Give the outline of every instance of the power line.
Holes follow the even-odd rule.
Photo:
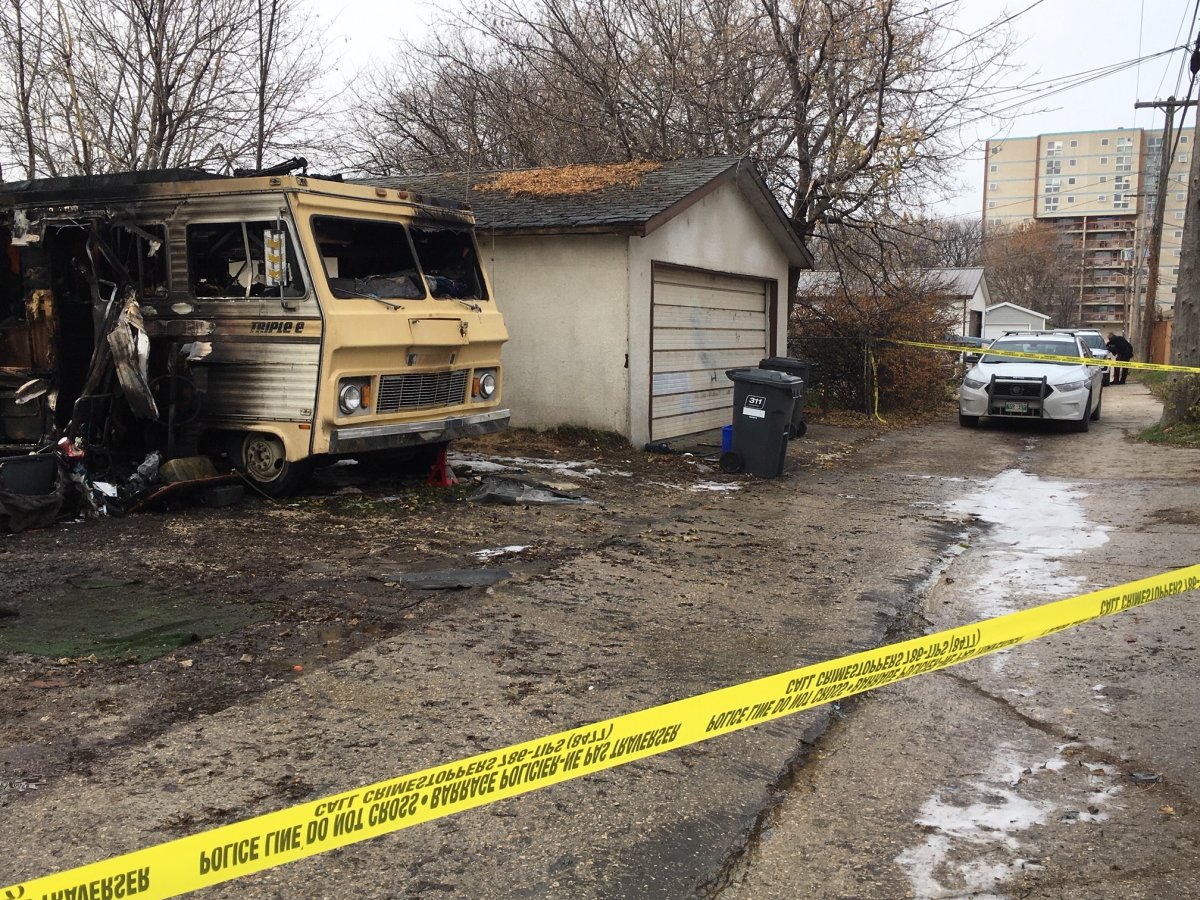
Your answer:
[[[1066,84],[1041,91],[1034,92],[1037,99],[1048,97],[1086,85],[1142,64],[1187,48],[1183,46],[1175,46],[1165,50],[1098,69],[1063,77],[1077,79]],[[1028,97],[994,111],[993,115],[1004,113],[1028,104],[1035,97]]]
[[[1184,33],[1185,24],[1187,20],[1187,9],[1185,4],[1183,16],[1178,27],[1175,42],[1179,43],[1182,39]],[[1160,81],[1154,94],[1161,95],[1167,72],[1164,68]],[[1195,17],[1193,16],[1193,22]]]
[[[1145,14],[1145,0],[1141,0],[1139,11],[1138,50],[1139,57],[1142,55]],[[1135,101],[1140,92],[1140,78],[1141,66],[1139,65],[1135,71],[1135,86],[1134,97]],[[1134,123],[1137,124],[1137,116],[1135,111]]]
[[[976,40],[984,34],[994,29],[1010,23],[1040,5],[1046,0],[1035,0],[1025,8],[1000,20],[995,20],[986,24],[974,32],[966,35],[961,41],[940,54],[941,57],[949,54],[971,42]],[[943,7],[950,4],[942,4]]]

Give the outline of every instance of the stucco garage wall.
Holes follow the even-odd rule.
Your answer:
[[[786,300],[788,261],[784,251],[734,183],[724,184],[644,238],[630,237],[628,278],[629,316],[627,327],[630,339],[628,430],[632,443],[637,447],[649,439],[651,294],[653,262],[774,280],[779,286],[774,332],[778,343],[786,342]],[[782,352],[778,344],[772,352]]]
[[[503,347],[504,401],[511,411],[513,427],[548,428],[568,423],[625,434],[629,417],[628,371],[625,367],[628,320],[627,237],[610,235],[491,236],[480,230],[481,252],[509,330],[509,342]]]

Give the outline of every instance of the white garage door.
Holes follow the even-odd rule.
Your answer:
[[[653,286],[650,421],[651,441],[659,441],[720,427],[732,422],[732,383],[725,375],[726,369],[755,366],[767,353],[769,337],[768,314],[770,293],[767,281],[698,271],[656,267]]]

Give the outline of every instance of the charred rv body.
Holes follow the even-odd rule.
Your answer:
[[[268,495],[285,495],[296,487],[314,459],[386,450],[436,451],[455,438],[504,428],[500,351],[507,334],[479,257],[469,210],[399,191],[294,175],[227,178],[200,172],[168,171],[54,179],[0,186],[0,454],[51,445],[65,437],[97,466],[159,450],[167,459],[200,453],[226,458]]]

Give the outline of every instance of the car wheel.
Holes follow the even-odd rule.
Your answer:
[[[1101,416],[1103,392],[1102,392],[1097,400],[1095,408],[1091,413],[1090,417],[1091,421],[1099,421]]]
[[[969,415],[961,413],[959,415],[959,426],[972,428],[977,427],[979,423],[980,417],[976,415]]]
[[[1071,422],[1071,429],[1076,432],[1088,432],[1092,413],[1091,406],[1091,396],[1089,392],[1088,401],[1083,414],[1080,419]]]
[[[310,460],[292,462],[287,460],[282,442],[275,434],[252,432],[245,435],[241,442],[237,459],[238,467],[245,475],[252,486],[269,497],[278,498],[289,496],[305,482],[311,470]]]

